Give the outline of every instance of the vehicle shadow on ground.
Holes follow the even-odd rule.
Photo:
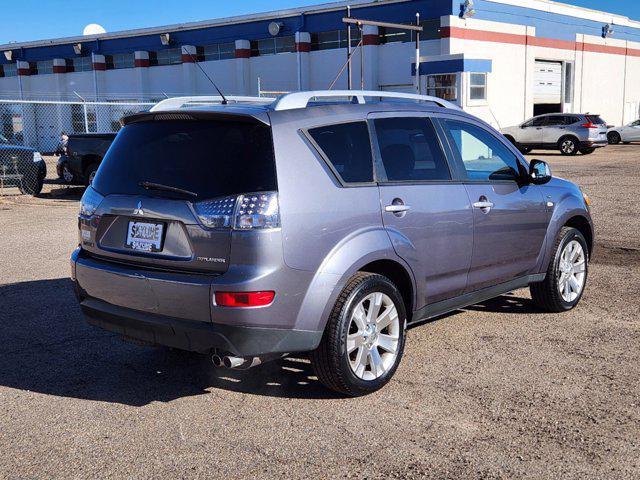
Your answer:
[[[499,313],[524,314],[543,314],[546,312],[535,306],[531,298],[522,297],[513,293],[510,293],[473,305],[466,307],[461,310],[468,311],[475,311]]]
[[[38,198],[49,199],[73,201],[79,201],[83,194],[86,187],[62,185],[56,182],[45,180],[45,186],[51,185],[38,195]]]
[[[58,396],[142,406],[154,401],[167,402],[184,397],[207,394],[214,388],[268,396],[311,399],[318,398],[339,398],[318,382],[307,359],[286,358],[244,371],[215,369],[208,356],[125,343],[117,336],[90,326],[83,319],[73,293],[72,282],[68,279],[55,279],[19,283],[0,286],[0,386]]]

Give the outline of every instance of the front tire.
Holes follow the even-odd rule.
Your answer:
[[[607,133],[608,144],[617,144],[621,142],[621,137],[619,133],[614,131]]]
[[[570,137],[564,137],[558,142],[558,146],[560,151],[562,155],[571,156],[577,154],[579,147],[578,141],[574,138]]]
[[[523,154],[527,154],[531,152],[532,150],[532,148],[530,147],[518,147],[519,151]]]
[[[351,278],[337,300],[332,311],[319,347],[311,353],[311,361],[318,378],[325,386],[340,393],[351,396],[358,396],[373,392],[384,386],[394,374],[402,358],[405,340],[406,313],[402,297],[396,286],[388,279],[381,275],[363,272],[359,272]]]
[[[554,245],[554,255],[549,265],[544,282],[530,284],[530,290],[534,304],[543,309],[553,312],[561,312],[573,309],[580,301],[586,284],[588,273],[588,249],[586,240],[580,231],[574,228],[565,226],[561,229]]]

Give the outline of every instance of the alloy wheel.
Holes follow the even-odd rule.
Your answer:
[[[574,142],[572,140],[568,139],[562,142],[561,148],[564,153],[570,154],[574,152],[576,147]]]
[[[557,285],[558,290],[564,301],[569,303],[575,301],[580,295],[584,287],[586,270],[586,256],[582,245],[576,240],[572,240],[563,248],[558,265]]]
[[[396,307],[390,297],[380,292],[375,292],[368,295],[357,304],[353,311],[350,321],[347,337],[347,354],[352,371],[359,378],[365,380],[373,380],[378,378],[395,365],[398,354],[400,332],[400,321]]]

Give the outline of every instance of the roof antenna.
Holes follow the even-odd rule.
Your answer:
[[[200,70],[207,79],[213,86],[216,90],[222,99],[221,105],[228,105],[228,100],[222,92],[215,83],[206,72],[199,64],[195,57],[187,49],[183,49]]]

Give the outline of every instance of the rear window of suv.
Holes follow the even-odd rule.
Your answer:
[[[105,157],[92,185],[100,194],[150,194],[139,183],[146,182],[157,183],[195,192],[199,200],[243,193],[277,190],[277,184],[270,127],[261,124],[233,121],[194,120],[190,121],[151,121],[128,124],[122,129]],[[174,193],[154,190],[152,195],[174,197]]]
[[[596,125],[604,125],[606,122],[598,115],[586,115],[586,118],[592,123]]]

